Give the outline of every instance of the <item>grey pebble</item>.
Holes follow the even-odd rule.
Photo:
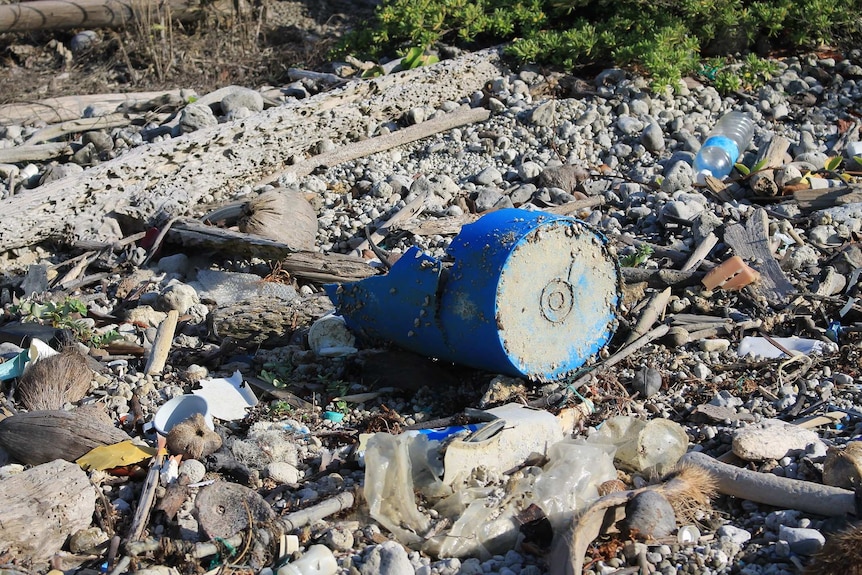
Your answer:
[[[182,315],[192,306],[200,303],[200,298],[195,288],[187,284],[178,282],[165,287],[162,291],[158,299],[158,308],[163,311],[176,310]]]
[[[674,511],[667,499],[657,491],[649,490],[641,493],[632,499],[626,506],[626,513],[625,526],[631,532],[636,532],[638,537],[647,538],[660,538],[671,534],[676,527],[676,519]]]
[[[779,540],[787,542],[792,552],[802,555],[811,555],[820,550],[825,543],[825,538],[818,530],[810,528],[805,528],[789,527],[782,525],[779,529]]]
[[[206,473],[206,469],[203,463],[197,460],[191,459],[185,459],[181,464],[178,471],[179,475],[184,475],[188,477],[190,483],[196,483],[202,481]]]
[[[552,126],[556,120],[556,109],[555,100],[549,100],[542,103],[532,110],[530,114],[530,122],[537,126]]]
[[[227,115],[242,108],[254,113],[262,111],[264,107],[264,101],[262,96],[258,91],[242,87],[236,87],[222,98],[220,103],[223,113]]]
[[[653,152],[661,152],[665,147],[665,141],[663,131],[657,122],[650,122],[644,129],[641,136],[641,142],[648,151]]]
[[[114,141],[106,132],[96,130],[98,131],[93,131],[85,132],[82,136],[82,144],[84,145],[93,144],[96,151],[100,152],[111,151],[114,147]]]
[[[354,537],[352,531],[340,525],[335,525],[326,530],[323,535],[322,540],[323,544],[335,551],[341,551],[343,552],[352,550],[354,543]]]
[[[185,133],[193,132],[208,127],[218,125],[218,120],[209,106],[194,104],[189,104],[181,111],[179,124],[182,132]]]
[[[491,166],[484,169],[475,176],[474,180],[477,185],[488,186],[501,183],[503,179],[502,174],[497,168]]]
[[[662,383],[662,378],[660,372],[654,368],[650,367],[644,367],[636,372],[632,384],[632,389],[639,394],[639,398],[647,398],[653,396],[660,390]]]
[[[359,568],[361,575],[406,575],[415,573],[415,569],[411,564],[406,551],[402,545],[394,541],[388,541],[367,548],[363,554],[363,561]]]

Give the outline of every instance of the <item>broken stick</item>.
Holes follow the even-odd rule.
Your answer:
[[[419,195],[407,204],[374,232],[370,237],[365,240],[354,249],[354,253],[361,256],[364,251],[369,248],[369,241],[379,244],[388,234],[390,229],[400,222],[414,218],[424,210],[425,204],[428,194],[424,193]]]
[[[158,374],[163,370],[171,347],[179,315],[177,310],[170,310],[165,318],[161,323],[158,328],[153,346],[145,368],[145,373],[148,375]]]
[[[29,137],[24,143],[24,145],[31,145],[49,141],[65,135],[93,130],[107,129],[117,127],[121,127],[129,125],[132,121],[124,114],[115,113],[104,116],[71,120],[57,124],[38,130]]]
[[[724,240],[740,258],[749,262],[757,262],[756,268],[761,274],[761,280],[751,285],[754,291],[768,301],[778,303],[786,303],[787,298],[797,290],[787,278],[773,255],[769,245],[769,221],[765,210],[759,207],[749,218],[744,227],[739,223],[727,226],[724,236]]]
[[[281,172],[276,173],[258,182],[261,185],[273,182],[286,173],[293,173],[299,176],[307,176],[320,167],[331,167],[410,143],[460,126],[482,122],[491,117],[488,109],[463,106],[457,110],[388,134],[355,142],[339,147],[332,151],[318,155],[296,164]]]

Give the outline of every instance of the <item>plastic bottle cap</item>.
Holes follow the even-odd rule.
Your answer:
[[[702,185],[706,184],[706,176],[713,176],[712,171],[704,169],[697,172],[695,176],[695,180],[697,184]]]

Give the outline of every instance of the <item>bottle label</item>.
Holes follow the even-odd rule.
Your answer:
[[[717,147],[725,151],[730,158],[732,163],[736,162],[740,155],[740,151],[738,146],[734,140],[722,135],[714,135],[716,136],[711,136],[704,142],[702,147]]]

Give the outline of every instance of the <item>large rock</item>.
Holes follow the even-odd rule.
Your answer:
[[[774,420],[766,420],[760,424],[748,426],[740,429],[733,436],[732,449],[734,454],[747,461],[759,461],[772,459],[776,460],[801,453],[820,445],[821,441],[815,432],[800,427]]]
[[[394,541],[387,541],[387,542],[371,547],[366,553],[364,560],[359,569],[361,575],[404,575],[415,571],[410,562],[407,553],[402,545]]]

